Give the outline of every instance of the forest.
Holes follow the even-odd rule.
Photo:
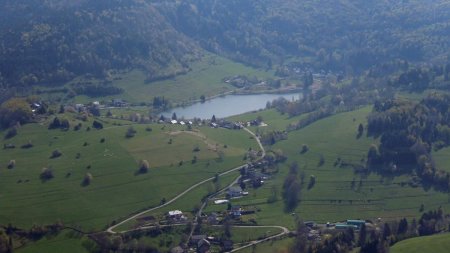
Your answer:
[[[48,85],[60,85],[78,76],[91,75],[101,78],[107,78],[112,70],[140,69],[145,71],[148,81],[163,79],[188,72],[192,62],[198,59],[207,51],[253,66],[269,69],[275,69],[281,74],[286,66],[295,66],[302,70],[343,72],[347,76],[356,75],[376,65],[398,59],[408,61],[414,64],[425,61],[432,62],[441,62],[446,59],[450,45],[450,13],[445,11],[449,4],[445,0],[421,1],[315,1],[311,0],[297,1],[240,1],[236,0],[224,1],[193,0],[181,1],[139,1],[135,0],[65,1],[48,0],[44,1],[6,0],[1,2],[0,9],[0,87],[5,90],[37,84]]]

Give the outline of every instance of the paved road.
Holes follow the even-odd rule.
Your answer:
[[[170,200],[158,206],[145,210],[130,217],[108,228],[107,228],[106,232],[114,234],[115,233],[114,229],[140,216],[153,211],[169,205],[174,202],[178,199],[191,191],[197,187],[205,183],[214,179],[216,177],[211,177],[195,184],[190,187]],[[266,153],[264,148],[259,139],[252,131],[246,128],[243,129],[246,131],[254,137],[260,147],[262,151],[262,157],[264,157]],[[223,176],[238,170],[247,165],[245,164],[240,166],[239,166],[219,174],[219,176]]]
[[[288,234],[291,232],[288,228],[280,226],[234,226],[232,227],[243,228],[276,228],[282,230],[282,232],[278,234],[261,239],[248,242],[248,244],[234,249],[228,252],[236,252],[243,249],[271,240]],[[138,228],[119,232],[121,233],[125,233],[144,230],[151,229],[155,228],[155,226],[144,226]],[[176,226],[184,226],[187,224],[174,224],[170,225],[162,225],[158,226],[161,228],[163,227]],[[222,227],[222,225],[211,225],[214,227]]]

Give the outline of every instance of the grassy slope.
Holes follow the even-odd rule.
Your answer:
[[[19,130],[19,135],[9,140],[2,140],[0,144],[13,143],[18,147],[12,150],[3,150],[0,156],[0,197],[2,204],[0,215],[0,223],[5,224],[10,222],[18,226],[26,227],[36,223],[51,223],[61,219],[65,224],[80,225],[87,229],[100,229],[111,221],[150,206],[156,206],[164,196],[168,200],[194,183],[242,163],[243,154],[249,147],[256,148],[255,141],[248,138],[248,134],[243,131],[229,131],[230,139],[227,143],[220,143],[224,130],[211,131],[207,128],[200,128],[206,132],[209,143],[218,143],[218,147],[228,144],[228,149],[223,149],[226,159],[222,162],[216,161],[217,156],[201,139],[188,134],[168,135],[167,131],[181,130],[181,127],[170,126],[162,130],[160,125],[152,125],[153,132],[145,132],[146,125],[136,125],[137,136],[128,140],[124,136],[127,126],[115,126],[105,125],[105,129],[98,131],[72,131],[47,130],[45,125],[31,124],[23,127]],[[135,176],[139,159],[148,159],[151,168],[148,174]],[[39,178],[42,167],[53,167],[55,179],[43,183]],[[81,182],[87,171],[94,176],[92,184],[86,187],[81,187]],[[64,156],[56,159],[48,159],[54,149],[60,149]],[[33,141],[34,147],[27,150],[17,148],[29,140]],[[15,169],[9,170],[5,167],[10,159],[15,159],[17,164]],[[192,165],[190,161],[195,154],[198,158],[198,162]],[[200,152],[192,152],[194,145],[200,145]],[[102,137],[106,138],[106,143],[99,143]],[[82,154],[80,159],[75,159],[76,153]],[[183,166],[177,166],[180,160],[184,161]],[[88,142],[89,146],[83,147],[83,142]],[[172,139],[172,144],[167,143]],[[244,140],[239,142],[233,140]]]
[[[124,89],[124,94],[113,96],[114,97],[120,97],[129,101],[138,102],[151,102],[154,96],[163,96],[167,98],[171,101],[181,102],[185,102],[193,100],[198,100],[201,95],[212,96],[235,89],[236,88],[223,82],[222,79],[229,76],[242,75],[246,75],[250,77],[256,76],[260,78],[273,77],[273,73],[249,67],[218,56],[208,55],[198,62],[193,63],[191,71],[184,75],[180,75],[170,79],[148,83],[145,82],[146,77],[144,73],[138,70],[132,71],[126,74],[120,75],[121,79],[113,81],[113,85]],[[85,102],[95,100],[79,95],[76,99],[77,102]],[[108,100],[113,97],[105,97],[100,99]]]
[[[395,253],[420,253],[424,252],[443,253],[449,252],[450,244],[450,234],[442,234],[430,236],[420,237],[410,239],[399,242],[392,246],[390,252]]]
[[[294,239],[292,238],[283,238],[285,239],[265,242],[257,245],[256,246],[255,248],[251,247],[246,248],[238,252],[245,253],[250,253],[254,252],[263,253],[285,253],[289,252],[289,248],[292,244]]]
[[[283,225],[294,228],[295,215],[285,214],[283,202],[280,200],[272,204],[267,204],[266,201],[273,185],[278,191],[279,200],[281,197],[281,187],[288,170],[288,165],[296,160],[305,174],[305,185],[307,185],[311,174],[316,176],[316,185],[310,190],[302,189],[302,201],[294,212],[299,215],[305,220],[314,220],[323,222],[344,220],[350,218],[374,218],[381,217],[387,219],[402,217],[418,217],[420,205],[423,203],[426,209],[434,209],[442,205],[445,209],[450,207],[447,195],[431,190],[425,191],[421,188],[411,188],[406,185],[402,187],[400,182],[408,182],[408,177],[385,178],[372,174],[367,178],[362,179],[362,186],[358,189],[352,190],[350,186],[354,177],[358,187],[360,180],[359,176],[354,174],[352,169],[347,167],[342,168],[333,166],[339,156],[343,161],[363,164],[369,147],[375,140],[364,136],[356,140],[356,134],[359,123],[365,123],[367,114],[371,111],[370,106],[356,111],[336,115],[319,121],[303,129],[289,133],[288,140],[276,143],[272,148],[280,148],[289,158],[285,165],[280,166],[280,173],[273,179],[268,181],[260,188],[256,190],[250,190],[250,195],[233,201],[233,203],[261,209],[253,216],[245,216],[246,219],[255,218],[259,224],[274,224]],[[243,120],[255,118],[259,114],[268,118],[264,120],[270,124],[272,118],[276,119],[274,123],[275,128],[281,129],[291,121],[272,113],[275,112],[268,111],[241,116]],[[302,144],[307,144],[311,150],[305,154],[299,154]],[[222,210],[224,206],[209,205],[207,210],[214,211]],[[320,154],[324,156],[326,163],[322,166],[318,166]]]
[[[27,245],[23,247],[14,252],[23,253],[33,253],[37,252],[56,253],[60,252],[75,253],[79,253],[90,252],[82,246],[83,239],[76,237],[70,237],[68,232],[63,232],[55,237],[48,237]]]

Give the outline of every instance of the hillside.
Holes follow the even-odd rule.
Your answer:
[[[107,79],[109,75],[108,70],[117,69],[123,70],[137,68],[144,70],[148,80],[154,80],[188,71],[188,62],[198,57],[199,50],[195,44],[172,28],[152,5],[142,1],[103,0],[99,1],[27,1],[16,1],[6,0],[0,4],[0,59],[1,79],[4,86],[43,84],[60,84],[71,79],[76,76],[88,74]]]
[[[391,247],[391,253],[408,253],[425,252],[442,253],[447,252],[450,245],[450,236],[447,232],[446,234],[442,234],[431,236],[421,237],[409,239],[401,242],[397,243]]]
[[[159,1],[158,8],[168,17],[176,29],[197,40],[204,48],[251,64],[270,67],[276,63],[286,64],[288,58],[303,67],[311,67],[317,69],[345,71],[350,74],[364,70],[373,65],[392,59],[398,58],[416,62],[435,58],[446,54],[450,45],[448,40],[450,33],[448,2],[443,0],[421,1],[355,1],[343,0],[335,1],[319,0],[288,1],[274,0],[241,1],[237,0],[225,1],[190,0],[186,1]]]
[[[365,70],[371,66],[394,59],[402,59],[414,62],[445,59],[449,48],[450,13],[446,11],[449,3],[443,0],[419,1],[312,1],[270,1],[266,0],[250,1],[211,1],[207,0],[167,1],[154,0],[150,1],[125,0],[75,1],[51,0],[42,1],[6,0],[0,4],[0,86],[6,87],[39,84],[61,84],[77,76],[89,74],[110,81],[111,70],[128,70],[138,68],[144,71],[149,81],[170,77],[189,71],[193,60],[198,59],[203,49],[254,66],[277,69],[280,75],[284,75],[284,65],[293,65],[306,69],[341,71],[352,74]]]

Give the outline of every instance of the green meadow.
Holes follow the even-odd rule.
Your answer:
[[[188,73],[164,80],[147,83],[145,73],[139,70],[133,70],[127,73],[121,74],[117,74],[118,80],[113,81],[113,85],[124,89],[124,93],[119,95],[97,98],[103,100],[108,100],[119,97],[131,102],[151,102],[154,96],[167,97],[172,102],[182,103],[197,100],[203,95],[208,97],[232,91],[235,87],[224,82],[223,79],[230,76],[243,75],[250,77],[266,78],[273,77],[273,71],[266,71],[249,67],[244,65],[215,55],[208,54],[199,61],[192,63],[191,69]],[[84,96],[77,96],[74,102],[84,103],[95,99]]]
[[[0,215],[0,224],[10,223],[20,227],[29,227],[33,224],[45,224],[61,221],[65,224],[81,226],[85,230],[101,230],[113,221],[123,219],[131,214],[159,204],[164,199],[168,200],[195,183],[242,164],[245,152],[250,148],[256,149],[258,144],[244,131],[235,131],[203,127],[187,132],[185,127],[154,124],[150,125],[132,125],[137,132],[134,138],[125,138],[125,134],[129,126],[113,125],[114,121],[108,119],[104,123],[104,130],[93,130],[91,122],[82,122],[83,126],[79,131],[48,130],[46,124],[30,124],[22,126],[19,130],[19,134],[11,139],[0,141],[0,145],[13,143],[17,148],[2,150],[0,157],[0,200],[2,204]],[[43,167],[52,169],[54,178],[44,181],[39,178]],[[148,173],[138,174],[139,163],[142,158],[151,164]],[[81,183],[87,172],[93,176],[92,182],[86,186]],[[52,152],[57,149],[63,154],[57,158],[50,158]],[[16,160],[16,166],[12,169],[6,168],[10,160]],[[70,114],[66,114],[74,127],[78,122]],[[25,149],[19,147],[29,142],[33,144],[33,148]],[[224,154],[221,160],[219,153]],[[89,125],[91,130],[85,131]]]
[[[297,216],[305,220],[314,220],[320,222],[330,222],[361,218],[366,219],[375,219],[380,218],[387,220],[402,218],[417,218],[420,214],[419,208],[423,203],[425,210],[433,210],[442,205],[445,210],[450,208],[449,199],[447,194],[431,190],[425,190],[421,187],[413,188],[408,186],[409,178],[405,176],[390,178],[384,178],[373,173],[363,177],[354,173],[353,167],[338,164],[347,164],[364,165],[369,146],[379,140],[364,136],[356,139],[358,124],[366,125],[367,115],[371,112],[371,107],[365,107],[355,111],[335,115],[318,121],[300,130],[289,132],[287,140],[280,141],[267,149],[281,149],[288,159],[285,163],[279,166],[279,172],[258,189],[249,189],[249,195],[241,198],[232,200],[233,204],[240,205],[245,208],[259,210],[253,215],[242,216],[244,220],[255,219],[259,225],[281,225],[294,229]],[[301,194],[301,201],[295,210],[286,213],[281,196],[283,182],[288,172],[288,166],[294,161],[299,164],[300,172],[305,174],[305,182]],[[295,120],[271,110],[233,117],[237,119],[245,121],[261,116],[269,126],[259,127],[257,131],[282,130]],[[206,211],[217,211],[224,210],[225,206],[218,206],[210,203]],[[274,188],[278,198],[276,202],[268,204],[267,199],[273,194]],[[306,189],[311,175],[317,179],[315,185],[310,189]],[[308,152],[301,154],[302,145],[306,145],[310,148]],[[325,163],[319,164],[322,156]],[[350,187],[354,180],[354,188]]]
[[[421,253],[425,252],[440,253],[444,253],[449,252],[450,244],[450,234],[446,233],[445,234],[441,234],[430,236],[419,237],[405,240],[399,242],[390,247],[390,252],[395,253]]]

